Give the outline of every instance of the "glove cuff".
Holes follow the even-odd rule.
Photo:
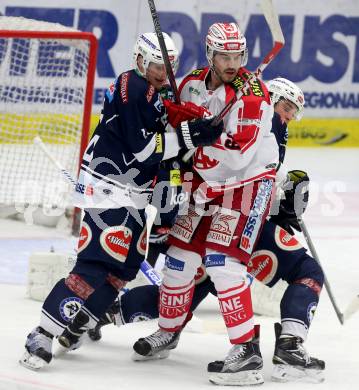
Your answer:
[[[190,133],[188,121],[185,121],[180,124],[181,129],[181,133],[182,139],[184,144],[187,149],[194,149],[195,147],[192,141],[191,135]]]

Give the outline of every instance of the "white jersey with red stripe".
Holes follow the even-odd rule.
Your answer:
[[[246,90],[244,96],[235,103],[224,119],[224,131],[215,145],[208,147],[201,147],[197,149],[194,158],[194,168],[210,188],[207,194],[197,192],[196,201],[207,201],[226,190],[237,188],[254,181],[265,178],[275,178],[275,171],[278,161],[278,147],[273,133],[271,133],[273,110],[266,87],[259,79],[255,79]],[[182,101],[191,101],[195,104],[205,106],[214,115],[218,114],[238,91],[249,73],[244,67],[240,69],[237,76],[233,82],[219,87],[214,91],[207,90],[206,80],[210,72],[208,68],[195,70],[182,81],[179,90]]]

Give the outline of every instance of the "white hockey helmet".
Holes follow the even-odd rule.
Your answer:
[[[245,66],[247,62],[248,58],[248,50],[246,46],[246,39],[240,30],[238,25],[235,23],[213,23],[209,28],[206,38],[206,55],[208,62],[211,68],[213,65],[213,59],[215,52],[238,53],[242,54],[241,66]]]
[[[133,50],[133,54],[134,68],[144,77],[146,76],[146,72],[148,67],[151,62],[158,64],[163,64],[163,60],[161,51],[158,39],[155,33],[149,32],[151,33],[144,33],[139,36],[136,42]],[[178,51],[172,39],[167,33],[163,33],[163,35],[174,75],[177,71],[178,67]],[[137,62],[138,55],[141,55],[143,58],[143,64],[145,71],[143,74],[138,67]]]
[[[295,119],[298,121],[302,118],[304,109],[305,102],[304,95],[301,89],[295,84],[289,80],[280,77],[269,81],[267,84],[267,87],[271,97],[272,104],[274,105],[281,99],[285,99],[295,104],[298,109],[295,115]]]

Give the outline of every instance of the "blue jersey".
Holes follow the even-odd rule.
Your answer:
[[[151,195],[153,182],[164,154],[165,110],[160,95],[146,79],[137,74],[134,69],[121,74],[111,85],[106,92],[100,121],[94,133],[84,154],[76,192],[85,203],[80,204],[81,207],[114,208],[126,206],[133,206],[137,208],[145,207]]]
[[[282,165],[285,157],[286,147],[288,139],[288,128],[286,123],[282,123],[280,116],[278,113],[274,112],[274,114],[272,120],[272,130],[270,130],[274,133],[279,150],[279,161]]]

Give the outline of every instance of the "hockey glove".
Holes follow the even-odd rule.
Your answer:
[[[220,136],[223,130],[224,125],[222,120],[218,125],[213,124],[213,117],[210,118],[196,119],[197,120],[182,122],[176,130],[178,137],[180,147],[190,150],[200,146],[209,146],[213,144]]]
[[[278,215],[272,216],[271,221],[282,227],[290,233],[294,234],[292,227],[298,231],[302,231],[297,220],[305,212],[309,198],[309,178],[306,172],[299,170],[288,171],[288,178],[283,187],[285,198],[280,201],[279,211]]]
[[[164,100],[163,102],[167,112],[168,116],[168,121],[173,128],[178,128],[181,122],[188,121],[195,119],[200,118],[211,116],[211,113],[205,108],[201,106],[197,106],[197,105],[191,102],[181,102],[181,104],[176,104],[169,100]]]

